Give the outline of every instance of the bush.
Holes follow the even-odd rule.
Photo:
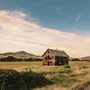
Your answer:
[[[71,66],[67,65],[63,68],[71,68]]]
[[[11,70],[0,70],[0,90],[24,90],[23,83],[22,79],[20,79],[19,74],[17,71]]]
[[[52,84],[51,81],[50,81],[43,76],[41,75],[43,74],[38,74],[31,71],[25,72],[18,72],[14,70],[0,70],[0,90],[31,90],[32,88],[45,86],[46,85]]]
[[[83,65],[82,68],[88,68],[88,66]]]

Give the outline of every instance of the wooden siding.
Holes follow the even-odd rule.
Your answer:
[[[69,61],[68,57],[61,56],[63,57],[59,56],[55,56],[55,55],[51,49],[47,49],[45,53],[43,55],[42,54],[43,60],[42,64],[45,65],[61,65],[68,64],[68,60]]]

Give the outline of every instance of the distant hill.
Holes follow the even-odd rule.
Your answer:
[[[41,57],[36,55],[23,51],[20,51],[16,52],[10,52],[4,53],[0,53],[0,59],[2,56],[2,58],[10,56],[12,56],[16,58],[26,59],[29,58],[43,58]]]
[[[89,60],[90,62],[90,56],[88,56],[80,58],[80,60]]]

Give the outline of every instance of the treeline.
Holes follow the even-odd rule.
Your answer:
[[[9,57],[1,57],[0,60],[1,62],[5,62],[18,61],[41,61],[43,59],[37,58],[23,58],[25,59],[20,58],[16,58],[12,56],[7,56]]]
[[[83,59],[81,60],[78,58],[74,58],[70,60],[73,61],[88,61],[89,63],[90,60]]]

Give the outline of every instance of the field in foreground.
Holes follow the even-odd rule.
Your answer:
[[[81,83],[86,82],[90,80],[90,62],[82,61],[71,61],[69,64],[69,66],[44,66],[43,67],[42,62],[0,62],[0,69],[12,69],[16,70],[20,72],[23,71],[28,71],[26,72],[32,71],[36,73],[42,74],[42,75],[53,83],[52,85],[48,85],[40,88],[34,88],[34,90],[69,90],[74,87]]]

